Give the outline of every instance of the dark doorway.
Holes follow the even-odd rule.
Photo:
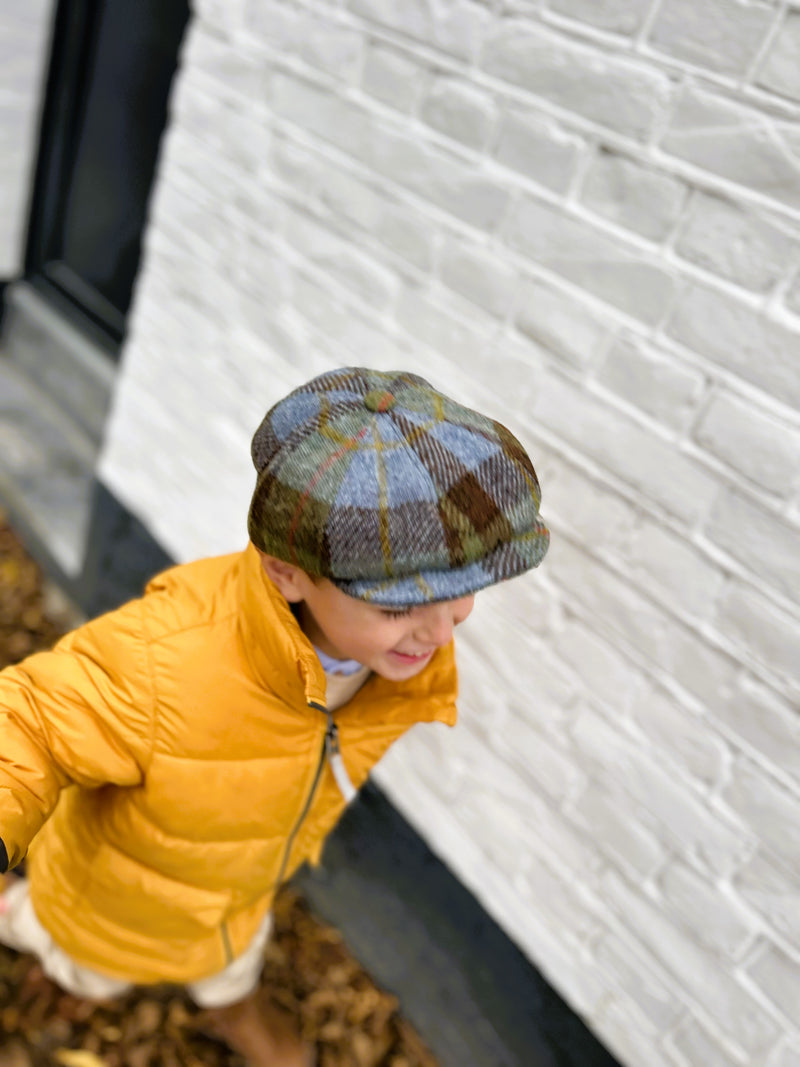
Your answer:
[[[112,354],[119,351],[140,257],[141,241],[160,140],[166,122],[168,98],[183,35],[189,16],[188,0],[59,0],[56,17],[25,268],[29,279],[95,327]]]

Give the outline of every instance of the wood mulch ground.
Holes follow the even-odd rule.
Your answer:
[[[66,995],[44,977],[35,960],[0,947],[0,1067],[241,1067],[242,1061],[220,1044],[194,1031],[195,1008],[179,989],[164,987],[141,990],[112,1005],[98,1006]],[[316,919],[301,896],[289,887],[280,893],[275,910],[275,934],[266,952],[262,986],[265,995],[291,1015],[306,1037],[318,1043],[319,1067],[436,1067],[436,1060],[401,1014],[396,997],[378,988],[348,950],[339,932]],[[67,625],[47,584],[0,512],[0,668],[52,644]]]

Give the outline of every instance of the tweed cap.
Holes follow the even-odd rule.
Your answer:
[[[254,436],[251,451],[258,478],[248,517],[249,536],[257,548],[331,581],[347,595],[385,606],[406,606],[459,598],[538,566],[548,548],[549,532],[539,517],[540,490],[534,468],[522,445],[503,425],[453,401],[414,374],[345,367],[322,375],[293,391],[269,411]]]

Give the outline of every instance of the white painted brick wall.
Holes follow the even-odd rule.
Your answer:
[[[693,194],[690,208],[684,215],[681,232],[675,246],[678,254],[712,274],[758,292],[769,293],[786,275],[798,255],[798,231],[785,221],[723,197],[697,190]]]
[[[4,3],[0,9],[0,206],[0,281],[10,280],[20,275],[23,265],[24,245],[39,126],[43,83],[46,73],[54,0],[26,0],[26,3]]]
[[[750,396],[742,396],[721,389],[711,399],[708,406],[701,416],[694,436],[700,446],[729,466],[734,475],[744,476],[757,487],[773,491],[778,497],[789,498],[796,492],[800,478],[800,435],[790,422],[784,422],[780,413],[768,408],[759,409]]]
[[[412,369],[509,423],[530,447],[541,477],[554,544],[539,573],[486,593],[462,634],[462,722],[455,732],[419,730],[388,756],[377,775],[398,806],[624,1063],[636,1067],[796,1067],[800,1061],[800,718],[800,12],[782,0],[515,0],[432,5],[421,0],[198,0],[173,101],[119,388],[102,464],[104,478],[177,557],[186,558],[242,544],[251,482],[248,439],[267,406],[312,374],[345,362]]]
[[[756,81],[759,86],[785,96],[794,101],[800,100],[800,26],[800,14],[789,5],[759,69]]]
[[[787,1044],[777,1050],[775,1055],[769,1062],[768,1067],[800,1067],[800,1045],[789,1045]]]
[[[700,6],[692,0],[663,0],[651,26],[647,41],[655,50],[697,66],[703,73],[716,72],[737,77],[743,77],[754,60],[775,17],[774,5],[770,3],[751,3],[740,0],[708,0]]]
[[[681,1021],[668,1037],[667,1041],[671,1061],[685,1067],[696,1067],[701,1064],[705,1067],[740,1067],[750,1061],[733,1055],[730,1047],[723,1049],[713,1034],[695,1018],[688,1018]]]

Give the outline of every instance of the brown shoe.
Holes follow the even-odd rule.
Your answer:
[[[249,1067],[314,1067],[316,1060],[314,1048],[299,1037],[289,1018],[272,1004],[260,990],[245,999],[227,1007],[207,1009],[197,1018],[198,1028],[223,1041],[233,1050],[245,1058]]]

